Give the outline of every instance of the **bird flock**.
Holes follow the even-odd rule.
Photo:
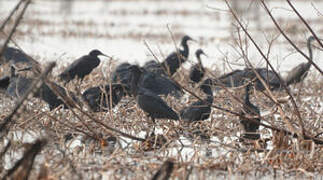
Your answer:
[[[88,106],[90,111],[97,112],[108,111],[113,108],[120,102],[123,97],[128,96],[133,98],[140,109],[144,111],[151,120],[155,123],[157,119],[182,120],[187,123],[205,120],[209,118],[214,100],[214,93],[222,87],[234,87],[245,86],[245,91],[242,114],[252,116],[253,122],[240,116],[240,122],[245,131],[242,138],[253,139],[260,139],[258,132],[260,111],[258,107],[250,102],[250,90],[253,86],[256,90],[262,91],[265,90],[264,84],[257,78],[261,77],[270,90],[281,90],[283,86],[297,83],[303,80],[306,76],[311,66],[311,63],[303,63],[295,67],[290,71],[285,79],[276,74],[272,71],[265,68],[246,68],[242,70],[235,70],[216,78],[207,77],[206,68],[202,66],[201,55],[207,56],[202,49],[198,49],[195,53],[198,63],[192,66],[189,71],[189,82],[204,93],[206,98],[202,98],[186,106],[178,112],[173,109],[163,100],[163,96],[172,96],[179,99],[183,96],[184,92],[183,86],[173,80],[173,76],[178,70],[188,59],[190,53],[188,43],[190,41],[195,41],[190,37],[186,35],[182,38],[180,45],[182,48],[171,53],[160,63],[154,60],[147,61],[142,67],[134,64],[126,63],[119,64],[112,73],[110,83],[100,85],[86,89],[79,98],[75,93],[64,88],[66,84],[75,79],[79,79],[81,83],[85,77],[93,71],[100,63],[98,56],[103,56],[110,57],[97,50],[93,50],[87,55],[83,56],[76,60],[58,75],[58,79],[63,82],[64,87],[52,81],[47,81],[42,84],[40,88],[34,95],[34,97],[41,99],[49,105],[50,111],[60,106],[64,108],[73,108],[73,104],[66,104],[61,97],[57,96],[57,92],[62,96],[69,96],[77,103],[81,103],[81,98]],[[18,98],[24,94],[31,84],[32,79],[19,74],[19,72],[30,70],[32,68],[17,69],[15,63],[23,62],[32,65],[27,55],[18,49],[11,47],[7,47],[3,53],[3,57],[11,66],[10,75],[0,77],[0,89],[12,98]],[[309,57],[313,59],[311,43],[314,39],[312,36],[307,39],[307,45],[309,52]]]

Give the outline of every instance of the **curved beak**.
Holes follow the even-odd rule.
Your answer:
[[[113,58],[112,57],[102,53],[99,55],[104,56],[109,58]]]

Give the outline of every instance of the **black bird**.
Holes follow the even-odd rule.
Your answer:
[[[108,84],[104,86],[98,86],[89,88],[83,92],[82,97],[84,101],[86,101],[93,112],[107,111],[110,107],[110,85]],[[112,108],[119,103],[119,102],[122,98],[122,97],[126,95],[125,90],[127,89],[121,84],[111,84],[112,89],[111,93],[112,97]]]
[[[285,79],[286,85],[295,84],[301,81],[306,77],[311,66],[311,63],[309,62],[305,63],[302,63],[295,67],[290,71]],[[313,60],[312,47],[312,42],[315,38],[312,36],[310,36],[307,41],[307,45],[309,52],[309,57],[312,61]]]
[[[163,68],[167,73],[168,71],[171,77],[177,70],[187,59],[189,55],[189,48],[187,43],[189,40],[193,40],[192,38],[186,35],[182,38],[181,45],[183,48],[183,50],[179,50],[179,52],[174,52],[167,56],[167,58],[161,64]]]
[[[171,109],[166,103],[165,101],[164,101],[158,96],[154,93],[147,89],[142,87],[138,84],[143,72],[138,66],[134,65],[132,65],[129,69],[132,73],[131,88],[132,92],[136,99],[136,101],[139,107],[148,114],[149,118],[150,116],[155,124],[155,119],[171,119],[178,120],[179,118],[176,112]]]
[[[211,87],[212,81],[211,79],[206,79],[202,84],[200,87],[200,88],[207,96],[207,98],[206,99],[197,101],[193,103],[189,106],[180,111],[180,113],[181,119],[185,121],[186,122],[192,122],[196,121],[205,120],[209,118],[211,112],[211,108],[213,101],[213,95]]]
[[[200,56],[202,55],[200,54],[204,54],[206,57],[206,55],[203,51],[202,49],[198,49],[195,54],[196,54],[196,55],[198,62],[198,63],[192,66],[190,70],[190,74],[189,75],[191,80],[196,83],[200,82],[203,77],[204,77],[205,71],[205,70],[202,64]]]
[[[29,58],[25,53],[20,50],[16,48],[10,47],[6,47],[3,53],[3,56],[6,62],[10,62],[10,64],[14,64],[22,62],[22,63],[26,63],[30,65],[32,64]]]
[[[251,139],[255,140],[260,138],[260,135],[257,133],[256,132],[259,128],[259,124],[252,122],[247,119],[243,118],[240,117],[240,122],[242,125],[245,131],[245,132],[242,137],[244,138]],[[256,116],[260,116],[260,113],[259,108],[252,104],[249,99],[249,91],[251,84],[248,84],[245,89],[245,97],[243,107],[243,111],[240,113],[243,115]],[[251,118],[254,120],[260,122],[260,118]]]
[[[100,64],[100,60],[97,56],[101,55],[103,56],[110,57],[97,50],[93,50],[87,55],[83,56],[80,58],[76,60],[63,71],[59,76],[60,78],[66,82],[68,82],[71,80],[73,80],[76,76],[81,79],[81,82],[85,76],[91,73],[93,69],[94,69]]]

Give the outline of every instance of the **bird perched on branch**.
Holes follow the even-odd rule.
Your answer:
[[[98,57],[99,55],[109,57],[98,50],[93,50],[87,55],[83,56],[80,58],[76,60],[63,71],[59,76],[60,78],[66,82],[68,82],[72,80],[76,77],[80,78],[82,82],[84,78],[84,77],[92,72],[92,70],[96,68],[100,63],[100,59]]]

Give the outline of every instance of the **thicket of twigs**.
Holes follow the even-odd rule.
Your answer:
[[[27,94],[16,101],[0,93],[1,112],[0,137],[0,177],[5,178],[18,178],[29,177],[33,179],[66,179],[113,178],[118,179],[125,176],[131,179],[161,179],[171,177],[183,179],[194,178],[204,179],[217,176],[226,178],[231,177],[313,177],[322,176],[323,172],[322,133],[322,110],[323,94],[322,87],[323,81],[321,69],[313,62],[312,73],[305,81],[290,88],[286,87],[283,91],[272,92],[268,89],[263,92],[253,91],[251,100],[263,111],[261,118],[261,131],[262,139],[248,144],[244,144],[238,141],[240,132],[239,119],[242,104],[243,88],[224,89],[215,93],[215,101],[210,119],[206,121],[185,125],[181,122],[162,120],[157,121],[157,135],[149,135],[152,125],[151,121],[137,106],[132,97],[127,97],[110,112],[91,113],[85,105],[67,110],[60,108],[49,111],[44,102],[31,97],[42,82],[58,81],[50,74],[56,63],[45,64],[42,69],[35,59],[33,74],[28,74],[36,79]],[[194,101],[203,94],[187,83],[187,70],[181,69],[174,79],[185,88],[186,94],[180,101],[171,97],[165,98],[170,106],[177,111]],[[237,34],[235,42],[247,66],[253,68],[245,51],[247,45],[258,46],[257,42],[248,31],[227,2],[228,10],[237,22]],[[1,49],[0,54],[10,40],[30,2],[21,0],[8,19],[16,17],[14,25]],[[101,83],[108,83],[108,80],[97,83],[96,78],[104,76],[97,70],[86,78],[80,88],[75,81],[66,88],[77,91]],[[268,10],[267,12],[281,34],[305,59],[310,60],[306,52],[300,51],[287,34],[282,29]],[[317,39],[319,46],[323,48],[322,44],[303,18],[292,5],[290,1],[286,0],[310,33]],[[268,69],[275,71],[270,62],[268,54],[269,50],[258,49],[261,56],[266,60]],[[38,137],[36,141],[26,143],[24,139],[28,136]],[[213,74],[210,70],[207,76],[215,78],[218,74]],[[8,24],[6,20],[1,26],[0,31]],[[268,9],[264,1],[260,1],[264,9]],[[70,97],[60,97],[66,101],[70,101]]]

